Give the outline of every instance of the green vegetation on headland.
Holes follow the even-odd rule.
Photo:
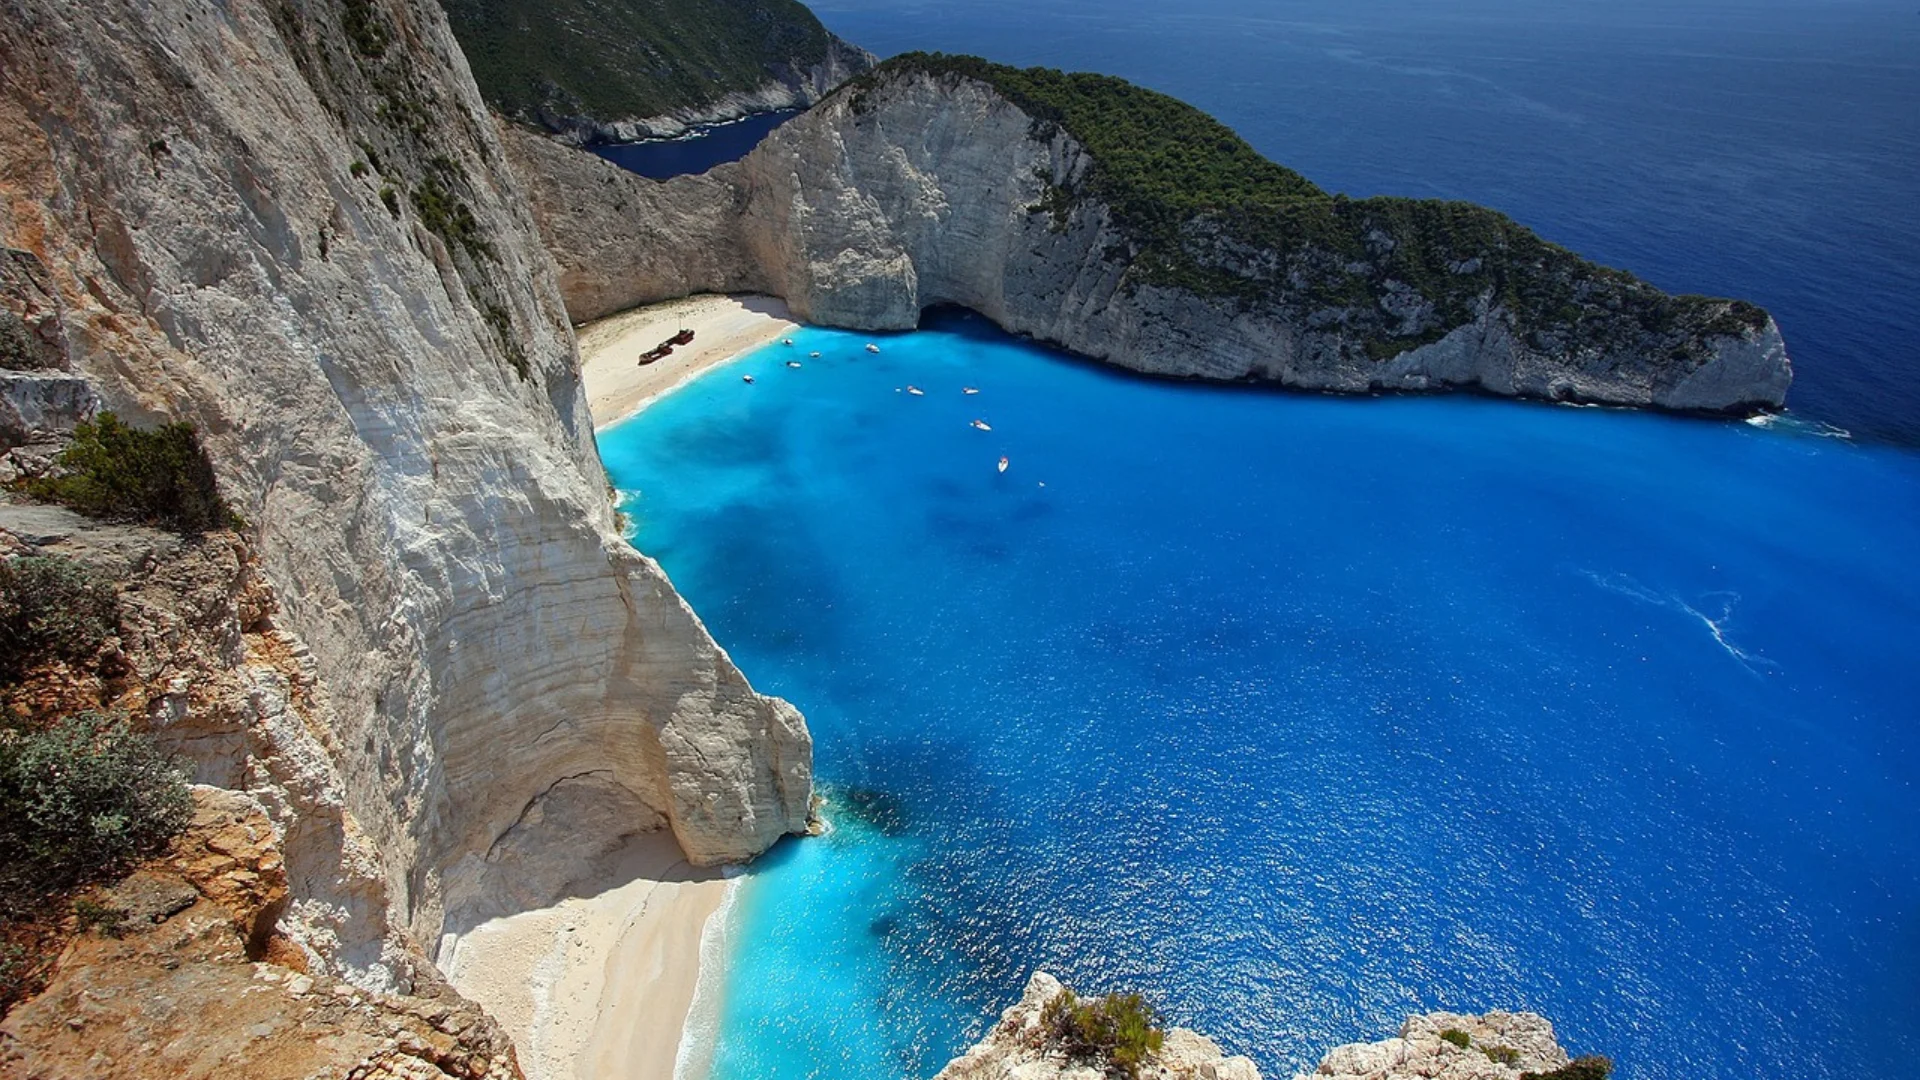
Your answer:
[[[447,0],[446,11],[480,89],[494,107],[514,118],[542,122],[580,115],[604,121],[650,117],[710,103],[728,93],[753,90],[784,69],[821,64],[828,56],[831,37],[815,16],[798,0],[611,0],[602,4],[579,0]]]
[[[887,81],[914,74],[984,82],[1032,117],[1039,138],[1063,132],[1086,149],[1094,164],[1070,187],[1051,186],[1034,211],[1052,213],[1056,228],[1067,228],[1075,208],[1090,199],[1106,206],[1127,241],[1133,283],[1170,286],[1256,305],[1285,304],[1311,320],[1334,320],[1375,359],[1386,359],[1473,320],[1487,302],[1503,306],[1531,348],[1558,353],[1574,342],[1683,361],[1704,359],[1702,338],[1743,333],[1766,325],[1767,313],[1745,302],[1666,294],[1625,272],[1599,266],[1541,238],[1496,211],[1464,202],[1383,197],[1356,199],[1325,193],[1306,178],[1263,157],[1229,128],[1189,104],[1110,76],[1006,67],[968,56],[912,53],[896,57],[848,84],[855,110]]]
[[[236,517],[218,493],[213,468],[192,424],[172,423],[146,431],[124,424],[111,411],[76,426],[72,443],[57,456],[51,475],[26,481],[23,488],[34,497],[60,503],[93,517],[156,526],[191,535],[236,524]]]

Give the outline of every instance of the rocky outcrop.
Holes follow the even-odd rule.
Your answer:
[[[74,935],[60,955],[44,993],[12,1010],[0,1024],[0,1073],[35,1080],[165,1080],[243,1076],[260,1080],[300,1080],[319,1076],[403,1080],[516,1080],[521,1075],[509,1040],[483,1011],[462,999],[427,969],[408,995],[369,992],[321,972],[302,971],[298,956],[278,954],[270,932],[289,888],[279,849],[280,834],[261,805],[235,792],[196,788],[194,821],[166,855],[90,898],[112,921]]]
[[[1301,1074],[1295,1080],[1514,1080],[1525,1072],[1550,1072],[1569,1064],[1568,1053],[1558,1044],[1551,1024],[1538,1014],[1495,1011],[1480,1015],[1435,1012],[1407,1019],[1398,1037],[1372,1043],[1346,1044],[1327,1053],[1312,1074]]]
[[[1503,395],[1701,411],[1743,412],[1781,406],[1791,374],[1780,332],[1765,312],[1734,302],[1668,297],[1627,275],[1587,264],[1486,211],[1449,204],[1339,200],[1312,190],[1322,230],[1345,229],[1341,243],[1288,240],[1285,250],[1247,244],[1226,221],[1196,215],[1180,226],[1175,274],[1165,252],[1102,197],[1101,162],[1063,124],[984,79],[892,61],[776,131],[741,162],[658,184],[521,139],[507,141],[531,187],[542,232],[561,269],[564,299],[576,321],[688,292],[751,289],[780,295],[799,316],[820,324],[867,329],[910,329],[929,305],[956,304],[977,310],[1004,328],[1148,375],[1265,381],[1312,390],[1352,392],[1472,389]],[[1430,267],[1444,233],[1464,212],[1460,257]],[[1538,255],[1514,255],[1507,237]]]
[[[224,674],[182,665],[178,689],[134,701],[155,724],[222,714],[193,756],[204,780],[255,793],[269,807],[303,784],[282,821],[295,921],[306,904],[314,964],[373,988],[406,986],[400,955],[525,898],[526,885],[568,875],[512,836],[586,790],[604,811],[566,847],[566,859],[590,859],[630,833],[665,824],[696,863],[746,860],[808,821],[812,747],[794,708],[755,692],[654,565],[620,538],[596,451],[561,296],[495,132],[437,4],[246,0],[214,6],[0,0],[0,243],[10,263],[0,287],[9,370],[84,383],[101,404],[133,420],[182,419],[196,424],[249,534],[176,555],[248,594],[250,574],[272,598],[270,617],[232,600],[198,634],[235,667]],[[94,401],[8,393],[20,426],[69,427]],[[47,403],[37,421],[19,401]]]
[[[1550,1072],[1570,1063],[1548,1020],[1535,1014],[1495,1011],[1480,1015],[1437,1012],[1408,1018],[1396,1039],[1339,1046],[1328,1052],[1313,1072],[1298,1074],[1294,1080],[1517,1080],[1523,1072]],[[1048,1005],[1070,992],[1046,972],[1035,972],[1019,1001],[1005,1010],[997,1024],[965,1054],[952,1060],[934,1080],[1101,1080],[1114,1074],[1105,1062],[1067,1053],[1045,1019]],[[1259,1080],[1261,1074],[1249,1058],[1227,1055],[1213,1040],[1186,1029],[1166,1029],[1162,1048],[1137,1070],[1141,1080]]]
[[[1043,971],[1033,973],[1020,1000],[1003,1012],[999,1022],[980,1042],[944,1067],[934,1080],[1102,1080],[1110,1075],[1105,1063],[1073,1058],[1063,1051],[1042,1020],[1048,1004],[1068,992],[1058,980]],[[1210,1039],[1185,1028],[1167,1029],[1161,1049],[1136,1072],[1140,1080],[1260,1080],[1260,1074],[1249,1058],[1227,1055]]]

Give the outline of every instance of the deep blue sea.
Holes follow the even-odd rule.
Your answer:
[[[782,845],[753,867],[728,918],[728,971],[713,1020],[715,1080],[895,1080],[932,1075],[1044,966],[1088,992],[1130,987],[1284,1079],[1339,1042],[1387,1037],[1414,1011],[1527,1007],[1551,1016],[1571,1050],[1613,1055],[1624,1080],[1734,1080],[1904,1075],[1920,1044],[1920,398],[1920,14],[1893,3],[1138,2],[836,0],[818,9],[834,30],[881,53],[924,47],[1122,75],[1207,107],[1268,153],[1334,191],[1463,197],[1497,206],[1557,241],[1676,289],[1749,297],[1777,313],[1798,366],[1790,420],[1769,427],[1467,398],[1334,398],[1141,381],[1004,337],[976,318],[945,315],[866,354],[863,337],[815,329],[709,376],[600,437],[642,548],[657,557],[751,679],[807,711],[832,834]]]

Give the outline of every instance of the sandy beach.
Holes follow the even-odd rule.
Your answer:
[[[716,872],[687,865],[671,833],[663,830],[630,839],[597,880],[572,891],[582,894],[554,905],[481,924],[458,939],[442,963],[452,984],[495,1016],[511,1037],[528,1080],[672,1080],[698,978],[703,929],[725,900],[730,884]]]
[[[582,376],[594,422],[600,427],[622,419],[705,371],[753,349],[778,341],[797,327],[781,299],[763,296],[701,295],[640,308],[583,325],[576,330],[582,359]],[[694,330],[694,340],[663,359],[644,366],[636,364],[640,355],[684,329]]]

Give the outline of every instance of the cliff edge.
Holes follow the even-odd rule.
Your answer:
[[[552,270],[463,57],[437,4],[394,0],[242,0],[218,5],[0,0],[0,298],[9,472],[30,471],[76,422],[104,406],[133,421],[191,420],[212,456],[223,492],[248,524],[245,567],[277,597],[268,626],[299,646],[314,680],[313,707],[292,711],[263,692],[236,700],[240,723],[289,729],[252,751],[236,740],[180,740],[201,779],[258,793],[285,837],[294,919],[311,912],[314,961],[375,990],[410,981],[398,956],[494,915],[549,901],[626,835],[666,826],[697,864],[745,860],[808,824],[812,747],[803,719],[788,703],[756,693],[654,564],[625,543],[615,519],[577,374],[578,358]],[[343,871],[340,837],[301,823],[308,802],[349,824],[359,869]],[[283,798],[277,765],[314,780],[314,800]],[[158,730],[173,722],[157,698],[137,720]],[[386,945],[333,949],[327,941],[361,939],[369,930]],[[191,711],[196,675],[172,698]],[[239,617],[219,641],[238,641],[249,621]]]
[[[911,329],[926,307],[952,303],[979,311],[1006,329],[1145,374],[1268,382],[1311,390],[1353,392],[1473,389],[1506,396],[1740,414],[1782,406],[1792,372],[1778,328],[1766,312],[1742,301],[1668,295],[1628,274],[1589,263],[1490,210],[1464,203],[1334,196],[1260,156],[1224,126],[1185,104],[1109,77],[1007,68],[966,57],[912,54],[890,60],[771,135],[742,161],[663,183],[641,180],[523,134],[506,141],[533,193],[537,221],[558,263],[569,313],[577,320],[694,291],[768,291],[813,323],[864,329]]]

